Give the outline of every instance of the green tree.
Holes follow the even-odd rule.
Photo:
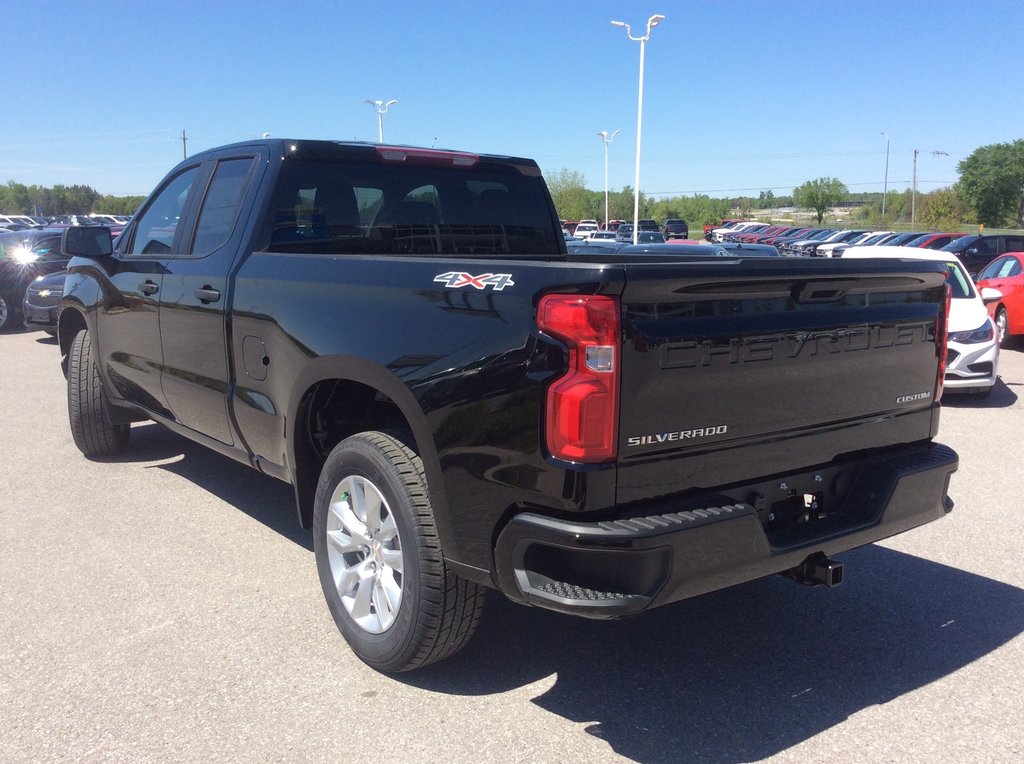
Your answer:
[[[932,192],[919,198],[918,203],[918,219],[924,227],[941,231],[957,231],[964,220],[964,205],[955,188],[944,188]]]
[[[548,188],[560,218],[567,220],[578,220],[592,217],[590,199],[591,192],[586,188],[585,179],[582,173],[564,168],[546,178]]]
[[[960,198],[975,214],[979,222],[989,226],[1018,225],[1024,222],[1024,139],[1019,139],[1011,143],[992,144],[978,148],[958,164],[960,179],[957,187]]]
[[[132,196],[120,197],[108,195],[100,196],[94,203],[92,211],[96,213],[123,215],[132,215],[146,198],[141,196]]]
[[[802,208],[813,209],[816,214],[818,223],[820,224],[826,211],[844,199],[848,193],[846,186],[835,177],[823,177],[815,180],[810,180],[795,188],[793,192],[794,204]]]
[[[3,213],[16,214],[27,214],[30,210],[30,199],[28,189],[25,185],[14,181],[9,181],[3,189],[2,207]]]

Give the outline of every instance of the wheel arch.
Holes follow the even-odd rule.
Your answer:
[[[384,430],[396,434],[403,431],[411,434],[411,442],[406,443],[422,460],[443,549],[449,548],[451,534],[440,466],[431,428],[420,404],[407,385],[387,368],[363,359],[347,357],[323,357],[313,360],[297,378],[289,404],[287,426],[289,468],[295,492],[298,519],[303,528],[312,528],[314,499],[322,465],[333,447],[350,435],[367,430]]]
[[[76,335],[82,330],[88,328],[85,315],[76,304],[66,304],[61,307],[58,319],[57,337],[61,355],[65,359],[64,363],[66,367],[66,359]]]

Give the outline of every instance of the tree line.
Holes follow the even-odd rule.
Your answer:
[[[845,202],[857,207],[856,219],[867,224],[910,222],[913,216],[921,227],[939,230],[956,230],[964,225],[980,223],[993,228],[1024,228],[1024,139],[979,147],[957,165],[959,179],[953,186],[913,196],[912,189],[883,193],[871,192],[853,193],[836,177],[823,177],[808,181],[793,189],[792,196],[776,196],[772,190],[761,191],[757,197],[745,196],[718,199],[702,195],[654,199],[640,192],[640,217],[658,219],[683,218],[693,227],[716,222],[733,215],[749,216],[752,211],[790,207],[812,210],[820,223],[828,210]],[[593,219],[604,220],[604,192],[588,190],[581,172],[562,169],[546,178],[560,218],[568,220]],[[608,214],[610,219],[633,220],[633,189],[627,185],[622,190],[608,192]]]
[[[145,197],[141,196],[120,196],[104,195],[89,186],[81,185],[44,187],[36,185],[27,185],[11,181],[0,187],[0,214],[16,214],[40,216],[44,217],[95,213],[129,215],[133,214]]]
[[[997,228],[1024,227],[1024,138],[1012,142],[981,146],[958,164],[959,181],[951,187],[917,195],[915,217],[923,227],[948,230],[975,223]],[[761,191],[757,197],[714,198],[702,195],[654,199],[640,192],[640,217],[660,220],[683,218],[692,226],[715,223],[734,214],[747,215],[752,211],[794,206],[815,211],[820,223],[828,209],[844,202],[860,202],[857,218],[867,223],[911,221],[912,191],[888,191],[883,202],[882,193],[852,193],[836,178],[824,177],[807,181],[794,189],[792,196],[776,196],[772,190]],[[0,214],[22,214],[47,216],[94,213],[132,215],[145,197],[104,195],[85,185],[43,187],[11,181],[0,187]],[[605,193],[588,189],[582,172],[562,169],[546,177],[559,216],[566,220],[605,219]],[[633,188],[627,187],[608,193],[608,215],[610,219],[633,220]]]

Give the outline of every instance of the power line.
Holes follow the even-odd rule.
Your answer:
[[[716,193],[732,193],[748,191],[791,191],[800,185],[769,185],[765,184],[751,187],[676,191],[643,191],[646,196],[679,196],[708,195]],[[843,184],[849,187],[855,186],[871,186],[878,185],[878,181],[867,181],[869,182],[849,183]],[[919,180],[919,183],[933,183],[951,185],[956,181]],[[893,180],[893,184],[906,183],[909,187],[911,180]]]

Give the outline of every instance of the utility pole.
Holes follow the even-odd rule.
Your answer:
[[[916,226],[916,195],[917,175],[916,170],[918,150],[914,148],[913,153],[912,190],[912,227]],[[949,153],[941,150],[931,151],[933,157],[944,156],[948,156]]]
[[[183,145],[183,159],[187,159],[187,136],[185,131],[183,128],[181,138]]]

